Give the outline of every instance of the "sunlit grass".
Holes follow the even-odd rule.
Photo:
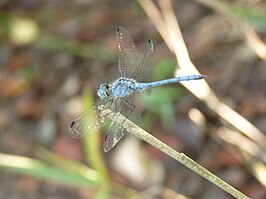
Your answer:
[[[99,131],[94,133],[89,136],[82,137],[86,161],[100,174],[102,184],[107,186],[109,183],[108,171],[107,170],[106,165],[103,158],[102,141],[102,137]],[[83,99],[84,107],[91,107],[95,102],[93,99],[93,95],[92,91],[86,88],[83,94]]]
[[[0,167],[14,172],[39,178],[41,179],[64,184],[74,186],[94,186],[99,185],[100,181],[99,180],[99,175],[94,171],[81,164],[76,164],[72,161],[61,158],[57,158],[54,156],[60,164],[56,166],[49,165],[41,161],[26,157],[4,154],[0,154]]]

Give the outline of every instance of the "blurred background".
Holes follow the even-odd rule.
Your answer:
[[[126,27],[135,42],[139,55],[143,52],[147,40],[152,37],[154,44],[154,49],[152,69],[152,80],[158,80],[172,77],[177,73],[179,61],[169,45],[166,40],[171,37],[162,34],[166,29],[168,20],[160,21],[159,15],[165,12],[164,3],[173,11],[181,29],[191,60],[201,74],[207,74],[206,83],[190,92],[181,85],[165,86],[153,89],[152,95],[143,97],[144,112],[137,122],[138,125],[176,150],[185,154],[251,198],[261,199],[266,197],[266,170],[265,166],[266,156],[265,146],[266,116],[266,48],[265,44],[266,34],[266,5],[264,1],[235,0],[231,1],[219,0],[131,1],[127,0],[84,0],[72,1],[52,0],[48,1],[38,0],[10,1],[0,0],[0,180],[0,198],[17,199],[46,199],[136,198],[232,198],[227,193],[191,171],[153,147],[130,135],[125,136],[112,151],[103,154],[102,143],[104,131],[79,139],[73,139],[68,132],[69,125],[76,116],[94,103],[97,98],[96,92],[99,84],[109,82],[118,77],[118,52],[115,30],[120,25]],[[197,80],[190,84],[201,85]],[[205,90],[205,94],[200,94],[196,91]]]

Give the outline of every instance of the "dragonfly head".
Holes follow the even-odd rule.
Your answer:
[[[101,99],[105,99],[105,98],[109,97],[108,89],[109,87],[107,83],[104,83],[100,85],[98,89],[97,94]]]

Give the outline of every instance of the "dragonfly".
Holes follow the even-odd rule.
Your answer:
[[[176,77],[157,81],[150,81],[151,77],[151,73],[150,69],[151,65],[151,59],[153,52],[153,41],[150,39],[148,40],[142,57],[139,62],[134,42],[126,28],[120,26],[116,30],[116,36],[118,44],[118,50],[119,54],[118,59],[118,66],[120,77],[111,83],[104,83],[99,86],[97,93],[99,98],[94,105],[83,112],[74,120],[72,122],[69,128],[70,135],[74,138],[80,138],[97,131],[97,130],[108,123],[109,127],[104,137],[103,144],[104,153],[110,151],[126,133],[126,129],[122,127],[124,121],[116,120],[112,120],[106,115],[102,115],[102,107],[108,108],[115,113],[113,116],[119,118],[117,114],[122,114],[126,119],[130,117],[135,118],[140,115],[142,108],[139,98],[139,94],[144,91],[149,95],[151,92],[151,88],[164,85],[176,83],[183,81],[197,80],[205,78],[205,75],[192,75]]]

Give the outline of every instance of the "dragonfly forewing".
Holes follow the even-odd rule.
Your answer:
[[[119,59],[119,64],[118,64],[120,75],[123,77],[131,77],[135,67],[137,66],[138,61],[137,52],[133,41],[130,35],[127,30],[123,27],[118,27],[116,31],[117,41],[118,41]]]
[[[80,138],[84,136],[92,133],[97,131],[100,127],[104,126],[108,121],[108,118],[105,116],[101,115],[101,113],[98,108],[100,105],[98,104],[96,104],[91,107],[78,116],[71,124],[69,128],[70,135],[74,138]]]

